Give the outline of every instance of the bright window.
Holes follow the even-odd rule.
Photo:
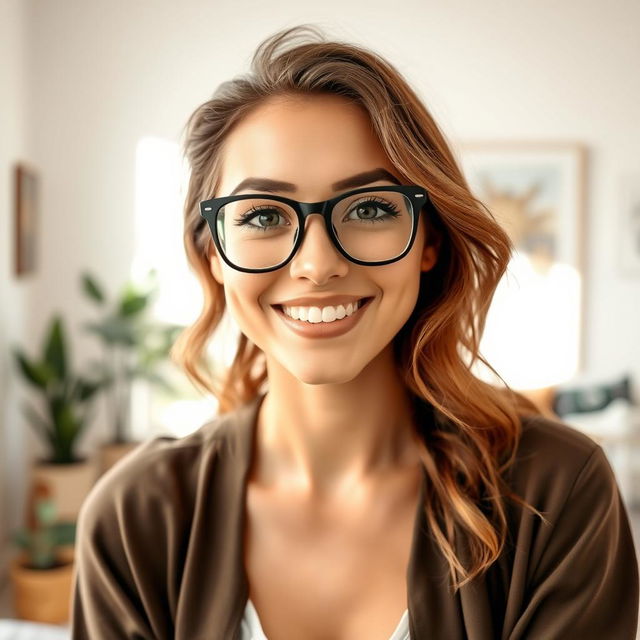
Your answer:
[[[147,136],[139,141],[136,151],[135,254],[131,276],[134,281],[142,281],[152,267],[157,271],[159,289],[151,315],[158,321],[186,325],[192,323],[202,310],[203,298],[198,281],[188,266],[183,245],[183,205],[188,182],[188,166],[183,162],[178,144],[168,140]],[[137,380],[132,391],[132,436],[141,439],[168,432],[179,437],[191,433],[217,413],[217,401],[212,397],[203,397],[175,365],[167,364],[161,371],[180,391],[180,398],[169,397],[160,390]],[[217,335],[212,342],[211,351],[218,361],[227,362],[232,354],[228,346],[234,344],[233,340],[221,340],[228,348],[223,350]],[[220,333],[228,336],[234,329],[227,318]]]

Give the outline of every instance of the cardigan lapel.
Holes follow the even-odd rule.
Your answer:
[[[410,635],[412,639],[418,640],[423,638],[431,640],[456,640],[465,638],[462,622],[460,595],[453,596],[448,587],[448,564],[437,546],[435,540],[430,534],[423,505],[427,487],[428,477],[423,468],[420,495],[417,505],[411,551],[407,574],[407,587]]]
[[[232,606],[228,607],[224,612],[220,609],[218,613],[219,619],[224,621],[225,633],[220,637],[226,639],[241,640],[241,622],[249,593],[249,584],[244,561],[244,533],[246,529],[246,513],[245,509],[247,494],[248,476],[253,458],[255,436],[259,409],[266,394],[262,393],[257,395],[253,400],[239,408],[236,414],[237,418],[231,426],[231,431],[227,436],[229,444],[223,470],[225,478],[224,485],[227,489],[228,513],[230,524],[227,538],[228,550],[227,559],[229,580],[226,587],[233,596]]]
[[[197,495],[191,536],[186,554],[181,599],[188,604],[178,611],[176,622],[176,637],[185,640],[240,640],[242,615],[249,593],[243,558],[244,511],[247,476],[251,461],[252,439],[258,410],[264,395],[258,397],[229,414],[223,414],[205,426],[213,429],[213,433],[203,457],[202,465],[198,472],[202,479],[200,483],[205,489]]]

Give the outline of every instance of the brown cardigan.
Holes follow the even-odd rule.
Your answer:
[[[78,520],[76,569],[72,613],[72,639],[109,640],[127,639],[238,640],[242,615],[249,593],[243,558],[242,538],[247,471],[250,467],[258,406],[264,394],[232,413],[221,416],[182,439],[165,436],[146,441],[100,478],[83,505]],[[447,587],[448,565],[429,534],[421,504],[427,481],[425,473],[416,515],[407,580],[411,640],[522,640],[635,640],[639,599],[638,564],[628,516],[611,468],[602,448],[581,432],[563,423],[539,417],[524,419],[517,461],[507,474],[510,487],[545,514],[551,524],[507,501],[511,538],[498,560],[483,574],[452,596]]]

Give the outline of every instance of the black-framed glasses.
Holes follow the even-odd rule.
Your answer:
[[[336,248],[345,258],[357,264],[371,266],[388,264],[401,259],[410,251],[416,236],[420,211],[426,206],[433,207],[424,188],[416,185],[387,186],[358,188],[325,201],[307,203],[276,195],[247,194],[219,197],[200,202],[200,213],[207,221],[219,254],[230,267],[243,272],[258,273],[276,270],[286,265],[293,257],[303,241],[306,218],[313,214],[322,215],[330,238]]]

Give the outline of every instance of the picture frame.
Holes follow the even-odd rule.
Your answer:
[[[35,273],[37,265],[38,233],[39,223],[39,176],[35,170],[23,163],[17,163],[14,167],[15,234],[15,276],[23,276]]]
[[[515,389],[544,388],[562,383],[585,368],[585,266],[586,232],[585,224],[587,149],[581,142],[515,140],[503,141],[461,141],[457,147],[460,165],[472,192],[487,208],[496,221],[506,230],[514,246],[512,261],[494,297],[492,308],[502,305],[500,312],[490,309],[486,328],[485,352],[491,364],[496,361],[498,373]]]
[[[619,181],[620,202],[619,243],[617,254],[619,262],[619,269],[622,277],[640,277],[640,174],[627,173],[620,176]]]

